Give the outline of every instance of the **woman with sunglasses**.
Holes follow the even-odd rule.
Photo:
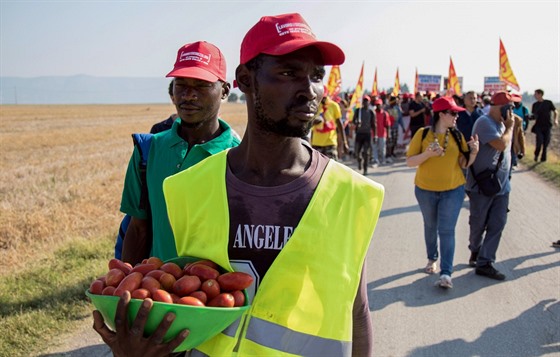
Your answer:
[[[443,288],[453,288],[451,276],[453,271],[453,262],[455,246],[455,228],[465,194],[464,185],[466,180],[461,168],[466,168],[473,163],[478,152],[478,136],[473,137],[467,142],[461,133],[455,128],[458,112],[466,110],[457,105],[453,99],[448,97],[441,97],[434,101],[432,107],[434,113],[432,125],[417,131],[411,141],[408,149],[406,162],[409,167],[418,167],[415,178],[415,194],[424,220],[424,234],[428,263],[424,271],[429,274],[435,273],[437,269],[436,263],[441,255],[440,270],[440,278],[435,284]],[[439,252],[438,249],[438,235],[439,237]]]

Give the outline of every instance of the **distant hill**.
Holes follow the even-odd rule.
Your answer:
[[[84,75],[77,75],[73,76],[66,76],[25,78],[21,77],[0,77],[0,104],[124,104],[147,103],[170,103],[169,97],[167,93],[170,78],[138,78],[116,77],[99,77]]]

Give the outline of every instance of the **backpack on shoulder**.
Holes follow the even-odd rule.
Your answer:
[[[136,146],[141,156],[141,160],[139,164],[139,169],[141,181],[141,187],[140,208],[149,211],[149,202],[146,176],[147,162],[152,138],[154,134],[143,133],[141,134],[132,134],[134,146]],[[131,219],[131,215],[125,215],[121,222],[116,240],[114,256],[118,259],[122,259],[122,253],[124,238]]]

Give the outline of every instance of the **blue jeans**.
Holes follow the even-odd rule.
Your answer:
[[[455,189],[447,191],[438,192],[425,190],[415,186],[415,195],[419,204],[423,216],[424,226],[424,235],[426,247],[427,258],[434,261],[438,260],[439,255],[438,250],[438,234],[441,256],[440,268],[441,270],[441,275],[445,274],[451,276],[453,269],[453,262],[455,246],[455,228],[465,195],[464,184]]]

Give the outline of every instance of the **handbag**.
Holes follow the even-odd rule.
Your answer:
[[[475,186],[478,186],[480,192],[485,195],[490,197],[494,196],[502,190],[502,186],[497,176],[497,172],[501,162],[503,159],[504,154],[502,151],[495,169],[486,169],[476,174],[471,164],[471,171],[476,182]]]

